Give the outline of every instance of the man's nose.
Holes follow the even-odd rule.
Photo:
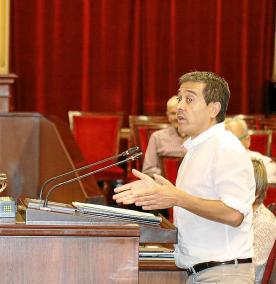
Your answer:
[[[184,109],[186,105],[185,100],[183,99],[178,103],[177,108],[177,110],[182,109]]]

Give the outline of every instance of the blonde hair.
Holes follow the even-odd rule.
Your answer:
[[[246,121],[236,116],[234,117],[227,117],[224,122],[226,129],[231,129],[231,126],[235,124],[241,126],[244,132],[244,133],[248,134],[248,127]]]
[[[268,180],[267,182],[267,174],[266,169],[263,162],[261,160],[254,158],[252,158],[253,167],[254,169],[254,173],[256,185],[255,199],[254,204],[262,204],[266,196]]]

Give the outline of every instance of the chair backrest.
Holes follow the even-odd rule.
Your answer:
[[[171,183],[175,184],[179,167],[183,159],[183,157],[165,156],[159,156],[159,158],[161,169],[161,175],[171,182]],[[169,208],[168,211],[168,218],[170,222],[173,222],[173,208]]]
[[[250,150],[259,152],[264,155],[269,156],[270,156],[271,151],[272,131],[270,130],[249,130],[250,138],[251,136],[251,141]]]
[[[260,129],[272,129],[276,130],[276,115],[269,115],[271,116],[266,116],[261,119],[260,122]]]
[[[274,245],[269,255],[266,265],[265,270],[263,275],[262,284],[267,284],[271,282],[269,281],[274,267],[275,266],[276,250],[276,242],[275,240]]]
[[[170,125],[168,121],[166,116],[129,116],[129,122],[131,133],[131,145],[134,146],[139,146],[142,152],[145,154],[150,136],[154,131],[166,128]],[[138,168],[141,169],[143,161],[143,159],[139,160]]]
[[[265,130],[271,130],[272,132],[271,148],[271,152],[270,154],[272,159],[275,160],[276,160],[276,115],[275,115],[268,117],[261,120],[261,128]]]
[[[92,162],[100,160],[104,158],[112,156],[118,154],[119,148],[120,130],[122,125],[123,113],[97,113],[91,112],[71,111],[68,112],[69,117],[70,127],[77,142],[85,158],[86,162]]]
[[[263,203],[266,205],[264,206],[268,206],[269,204],[276,203],[276,184],[274,183],[269,183],[268,186],[266,194],[266,196]]]
[[[272,135],[271,144],[270,155],[273,160],[276,161],[276,129],[274,130],[272,130]]]
[[[175,184],[178,171],[178,169],[183,159],[183,157],[165,156],[159,156],[160,163],[161,169],[161,175],[167,179],[174,184]]]

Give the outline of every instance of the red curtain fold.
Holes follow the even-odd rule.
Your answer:
[[[126,123],[128,114],[159,114],[165,111],[166,100],[178,90],[178,77],[185,72],[193,70],[210,70],[218,73],[229,82],[232,95],[230,101],[228,113],[264,113],[265,84],[270,79],[272,71],[275,1],[271,0],[254,1],[244,0],[235,0],[231,1],[213,0],[94,0],[71,1],[65,0],[11,0],[11,71],[18,75],[14,99],[16,111],[33,111],[55,114],[67,121],[67,111],[71,109],[86,111],[124,112]]]

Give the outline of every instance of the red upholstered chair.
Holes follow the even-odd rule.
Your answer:
[[[271,144],[271,158],[274,160],[276,160],[276,117],[272,117],[274,118],[267,119],[263,121],[262,120],[263,126],[263,127],[265,130],[269,130],[272,131]]]
[[[272,135],[272,131],[270,130],[249,130],[250,138],[251,136],[251,141],[250,150],[259,152],[264,155],[269,156],[270,156],[271,148]]]
[[[114,113],[110,114],[104,113],[98,113],[74,111],[68,111],[70,127],[77,142],[87,163],[95,162],[118,154],[119,148],[119,136],[122,123],[122,113]],[[116,166],[94,175],[97,180],[109,181],[121,179],[125,180],[125,171],[120,166]],[[102,164],[97,167],[102,167],[104,165]],[[98,169],[95,166],[93,169]]]
[[[178,171],[178,169],[183,159],[183,157],[164,156],[160,156],[159,158],[160,162],[162,175],[172,183],[175,184]]]
[[[276,283],[275,281],[276,279],[276,270],[275,272],[276,265],[275,261],[276,257],[276,240],[268,258],[264,273],[263,275],[262,284]],[[276,184],[270,184],[268,188],[266,199],[265,198],[264,203],[271,212],[276,216]],[[273,276],[274,280],[274,283],[272,279],[271,279]],[[271,193],[271,195],[268,194]]]
[[[263,202],[265,206],[268,206],[269,204],[276,203],[276,183],[272,183],[268,184],[268,186],[266,196],[264,202]]]
[[[159,159],[161,167],[161,175],[167,179],[172,183],[175,184],[178,171],[178,169],[183,159],[183,157],[164,156],[160,156]],[[169,213],[169,221],[173,222],[173,209],[171,208],[168,209]]]
[[[142,152],[145,154],[150,136],[154,131],[162,129],[168,127],[169,125],[168,121],[166,116],[144,116],[140,115],[142,116],[129,116],[129,122],[131,133],[131,145],[135,146],[139,146]],[[136,165],[137,169],[140,170],[142,169],[143,159],[140,159]]]
[[[260,125],[261,129],[265,129],[276,130],[276,115],[270,115],[272,116],[264,117],[264,118],[260,120]]]
[[[271,145],[271,153],[270,155],[273,160],[276,161],[276,129],[274,130],[272,130],[272,134]]]
[[[274,245],[271,251],[268,259],[267,262],[264,273],[262,281],[262,284],[276,283],[270,281],[271,279],[272,273],[274,269],[275,265],[276,251],[276,242],[275,240]]]

